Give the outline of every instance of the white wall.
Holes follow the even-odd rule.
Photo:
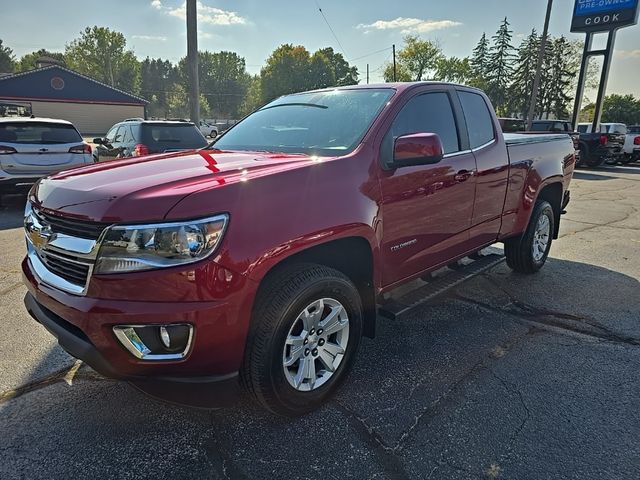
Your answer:
[[[32,109],[32,113],[36,116],[63,119],[72,122],[82,135],[98,135],[105,134],[112,125],[127,118],[144,117],[144,106],[92,104],[59,102],[31,101]]]

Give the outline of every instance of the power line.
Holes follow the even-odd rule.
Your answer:
[[[331,32],[333,36],[345,57],[349,57],[348,56],[345,51],[335,32],[328,21],[317,0],[314,0],[317,7],[324,20]]]
[[[353,63],[358,60],[372,56],[379,53],[387,51],[392,49],[392,47],[387,47],[382,49],[366,54],[356,58],[350,60],[352,61],[349,62]]]

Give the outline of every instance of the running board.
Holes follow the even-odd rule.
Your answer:
[[[456,269],[421,286],[395,299],[391,299],[379,307],[378,311],[380,315],[393,320],[417,306],[432,299],[438,295],[498,264],[504,260],[504,256],[496,253],[493,253],[483,256],[466,265],[459,263]]]

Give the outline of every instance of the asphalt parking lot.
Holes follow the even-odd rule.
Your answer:
[[[572,185],[572,201],[546,267],[536,276],[515,275],[502,263],[392,321],[380,318],[377,339],[364,339],[354,372],[335,399],[316,413],[295,420],[273,417],[242,398],[234,408],[212,411],[188,409],[155,401],[126,384],[104,379],[65,354],[23,308],[19,263],[24,251],[21,223],[23,197],[4,197],[0,213],[0,306],[3,333],[0,337],[0,478],[130,478],[453,479],[639,479],[640,469],[640,167],[613,167],[578,171]]]

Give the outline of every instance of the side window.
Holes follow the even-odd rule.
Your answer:
[[[113,142],[118,126],[119,125],[115,125],[107,132],[106,137],[108,139],[112,142]]]
[[[464,113],[469,134],[470,145],[472,149],[486,144],[495,139],[493,117],[483,97],[477,94],[463,91],[459,91],[459,97]]]
[[[452,108],[448,94],[442,92],[422,94],[412,98],[403,108],[395,119],[391,128],[392,136],[395,140],[399,136],[416,133],[435,133],[439,135],[443,144],[445,154],[460,151],[457,129]]]
[[[112,140],[112,143],[121,143],[124,130],[125,127],[124,126],[120,126],[117,130]]]
[[[130,126],[126,125],[121,127],[121,129],[119,133],[121,137],[120,142],[126,144],[130,143],[134,140],[132,138]]]

